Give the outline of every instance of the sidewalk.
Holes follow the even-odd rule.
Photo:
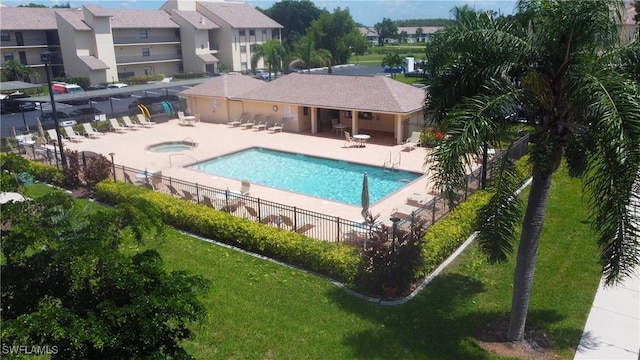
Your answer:
[[[585,328],[574,358],[576,360],[583,359],[614,360],[631,359],[638,360],[640,349],[640,276],[637,271],[634,276],[615,286],[603,287],[603,281],[601,281],[586,323]]]

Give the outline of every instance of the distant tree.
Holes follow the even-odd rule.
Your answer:
[[[3,256],[0,274],[2,283],[1,302],[2,344],[46,344],[57,351],[51,359],[142,359],[159,358],[186,359],[191,358],[181,346],[182,341],[193,336],[187,325],[205,315],[205,308],[198,298],[208,285],[202,278],[180,271],[167,272],[159,254],[154,249],[131,255],[119,249],[122,242],[141,242],[154,236],[161,236],[163,227],[158,209],[146,201],[135,200],[127,204],[92,212],[75,208],[72,200],[61,191],[28,201],[3,205],[1,215],[3,227],[0,244]]]
[[[264,10],[264,14],[280,24],[284,27],[282,31],[283,42],[288,50],[293,49],[293,46],[298,39],[305,35],[308,28],[313,20],[317,19],[323,11],[317,8],[313,2],[308,0],[295,1],[293,0],[285,0],[276,2],[269,8]]]
[[[634,3],[634,7],[636,14],[634,17],[635,22],[638,23],[640,22],[640,0],[635,0]],[[640,37],[640,34],[639,35]]]
[[[316,49],[311,35],[306,35],[299,40],[295,45],[289,64],[289,67],[300,67],[309,71],[311,67],[316,67],[329,66],[331,62],[331,55],[329,51],[325,49]]]
[[[60,4],[62,5],[55,4],[57,5],[52,6],[52,8],[71,8],[70,4],[68,1],[66,4]]]
[[[374,24],[374,28],[377,32],[379,36],[379,45],[383,44],[385,39],[391,39],[391,38],[395,39],[397,36],[398,29],[396,24],[392,20],[388,18],[383,18],[382,22]]]
[[[450,25],[453,23],[453,20],[447,19],[409,19],[407,20],[395,20],[394,23],[399,27],[442,27]]]
[[[309,29],[309,34],[312,36],[316,49],[326,49],[331,55],[331,61],[327,72],[332,73],[332,65],[337,64],[343,64],[348,61],[351,51],[350,47],[355,46],[360,46],[356,42],[360,39],[364,40],[354,22],[348,8],[343,10],[338,7],[331,13],[324,12],[318,19],[313,21]]]
[[[406,42],[408,35],[407,31],[404,30],[400,32],[398,38],[399,42]]]
[[[423,34],[423,29],[422,27],[418,27],[416,30],[417,42],[420,42],[420,40]]]
[[[39,8],[47,8],[47,6],[42,4],[30,3],[29,4],[23,5],[18,5],[18,7],[22,7]]]
[[[37,71],[30,67],[31,66],[24,65],[15,60],[7,60],[3,65],[2,73],[1,73],[3,81],[23,81],[30,82],[31,78],[37,78]]]
[[[390,69],[392,78],[395,79],[396,75],[394,71],[394,69],[401,67],[405,64],[402,58],[398,54],[394,53],[395,54],[387,54],[383,59],[381,65],[382,67],[388,66]]]
[[[271,72],[279,72],[282,68],[283,62],[287,56],[287,53],[283,45],[276,39],[273,39],[263,44],[256,44],[251,59],[251,67],[254,73],[259,60],[263,59],[269,73],[269,80],[271,80]]]

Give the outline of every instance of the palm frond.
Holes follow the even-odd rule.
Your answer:
[[[505,156],[500,162],[496,176],[489,185],[489,190],[494,192],[489,202],[478,211],[477,224],[478,235],[477,240],[481,248],[491,263],[504,262],[513,251],[514,245],[517,239],[517,226],[520,222],[522,217],[522,208],[520,199],[513,194],[519,186],[520,175],[514,164]]]

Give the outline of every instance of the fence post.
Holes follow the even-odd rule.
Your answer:
[[[258,215],[258,222],[260,223],[262,219],[261,212],[261,205],[260,198],[257,199]]]
[[[435,222],[435,218],[437,202],[438,196],[437,196],[432,199],[433,204],[432,205],[432,220],[431,227]]]
[[[293,222],[294,224],[294,231],[298,228],[297,223],[297,207],[294,206],[293,210],[294,216]]]
[[[336,217],[337,231],[337,238],[336,236],[337,241],[335,242],[339,243],[340,241],[340,218],[338,217]]]
[[[199,189],[198,183],[195,184],[196,190],[196,201],[199,205],[200,202]]]

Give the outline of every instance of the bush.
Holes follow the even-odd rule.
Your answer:
[[[235,246],[328,276],[341,282],[352,283],[355,278],[360,261],[357,250],[347,245],[319,241],[294,232],[279,229],[234,216],[228,213],[216,210],[203,205],[194,204],[165,194],[156,192],[130,184],[110,181],[100,182],[96,187],[96,198],[100,201],[113,204],[129,201],[135,197],[143,198],[159,207],[164,222],[179,229]]]
[[[206,77],[210,74],[206,73],[193,73],[189,72],[191,73],[174,73],[173,76],[174,78],[178,79],[182,79],[201,78]]]
[[[145,84],[151,81],[160,81],[164,79],[164,75],[162,74],[157,74],[155,75],[139,75],[128,77],[122,80],[122,82],[130,85],[141,84]]]
[[[430,127],[425,129],[421,132],[420,140],[421,138],[421,144],[426,147],[433,147],[438,146],[440,142],[444,139],[444,133],[436,128],[434,127]]]

